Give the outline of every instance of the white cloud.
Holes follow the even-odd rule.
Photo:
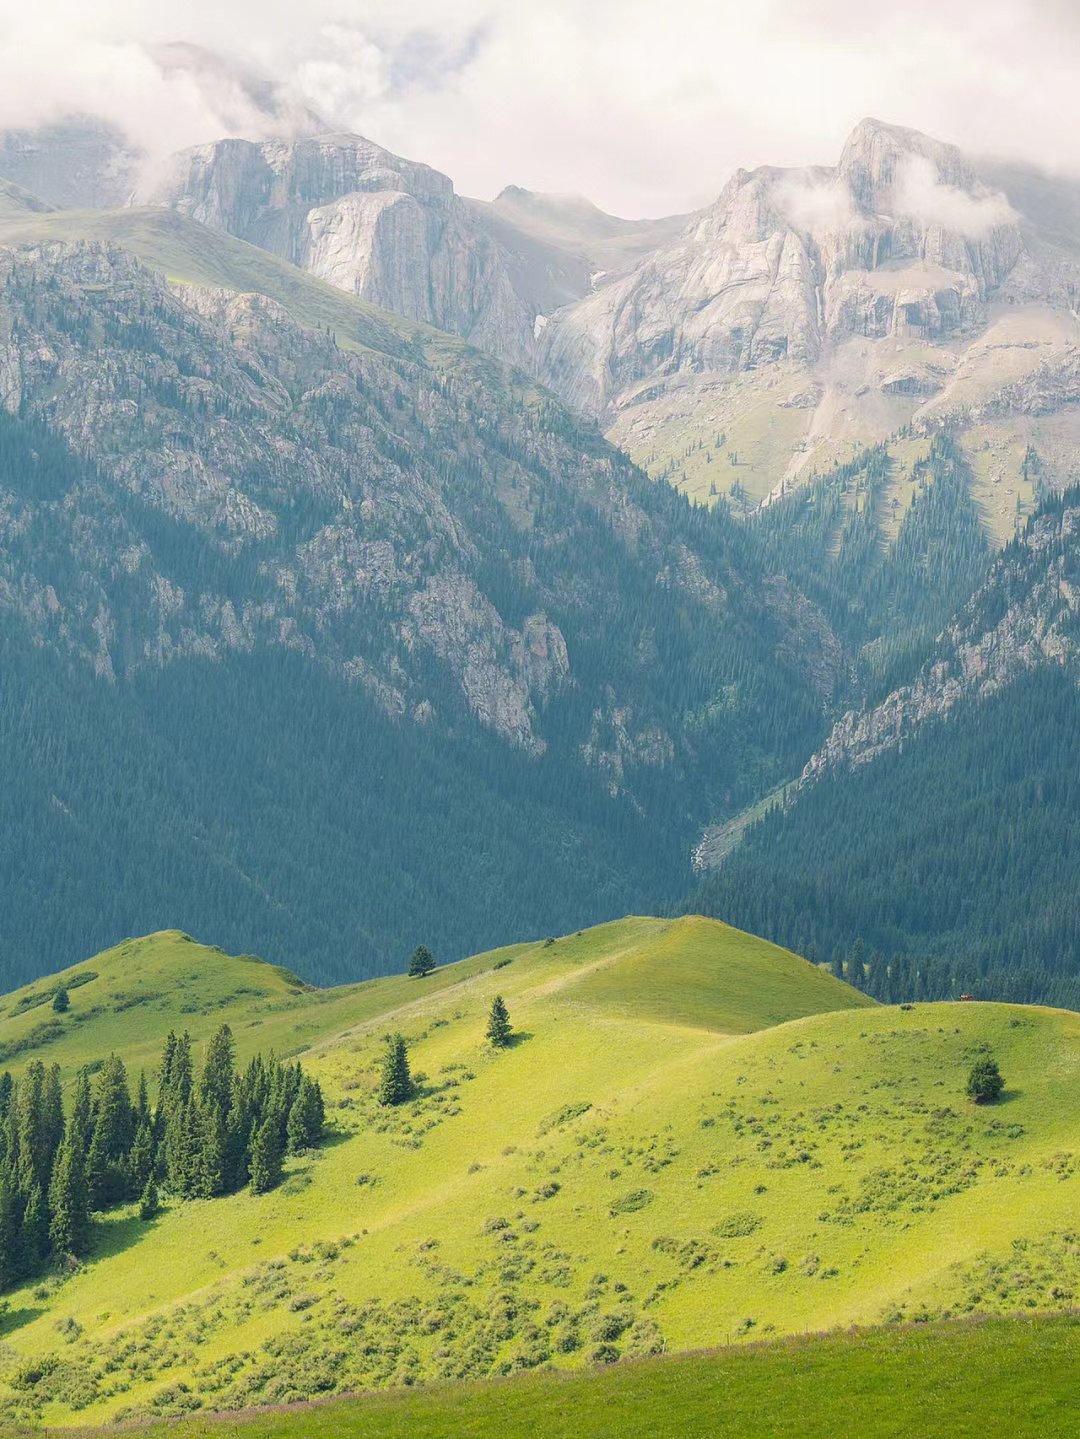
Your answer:
[[[463,192],[489,197],[507,183],[588,194],[609,209],[631,214],[671,212],[708,202],[738,165],[832,163],[854,121],[868,113],[921,129],[976,151],[1033,159],[1078,170],[1080,25],[1066,0],[920,0],[869,10],[860,0],[758,0],[665,0],[542,0],[304,0],[187,0],[180,9],[143,0],[0,0],[0,125],[31,122],[74,108],[105,113],[156,151],[267,123],[239,87],[163,75],[144,47],[179,39],[206,46],[279,81],[294,100],[401,153],[447,171]]]
[[[822,179],[793,175],[778,182],[774,191],[774,199],[778,208],[789,224],[798,230],[814,233],[845,228],[853,222],[857,213],[849,188],[837,179]]]
[[[896,215],[914,218],[925,224],[937,225],[973,238],[984,238],[993,228],[1014,222],[1018,217],[1003,193],[987,191],[974,194],[942,182],[932,162],[923,156],[911,156],[901,168],[893,190],[893,207]]]

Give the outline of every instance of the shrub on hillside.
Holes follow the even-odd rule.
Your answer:
[[[997,1063],[992,1057],[985,1057],[978,1060],[971,1069],[967,1083],[967,1094],[976,1104],[995,1102],[1000,1096],[1004,1087],[1004,1082]]]

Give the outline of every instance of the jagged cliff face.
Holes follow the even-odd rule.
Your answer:
[[[489,204],[457,197],[450,179],[429,167],[406,160],[354,135],[317,134],[309,137],[258,144],[232,139],[179,153],[136,195],[137,201],[168,206],[189,217],[272,251],[337,286],[401,315],[459,335],[500,358],[534,368],[537,341],[551,314],[621,275],[681,228],[681,219],[629,221],[608,215],[578,196],[546,196],[510,186]]]
[[[458,197],[449,178],[353,135],[318,133],[318,116],[287,117],[274,97],[251,92],[259,132],[283,139],[225,140],[175,155],[131,197],[164,206],[272,251],[330,283],[398,314],[458,335],[498,357],[529,369],[579,411],[599,418],[608,437],[651,474],[704,501],[733,490],[740,506],[754,505],[897,434],[930,435],[944,422],[960,431],[989,524],[1002,541],[1031,510],[1040,488],[1067,482],[1080,433],[1080,248],[1075,229],[1075,186],[1013,166],[971,166],[954,146],[870,119],[855,127],[835,166],[737,171],[713,205],[693,216],[634,222],[606,215],[578,196],[539,195],[511,186],[489,205]],[[0,174],[33,191],[65,179],[60,204],[115,203],[125,166],[105,186],[97,132],[76,127],[77,144],[59,148],[45,132],[0,140]],[[172,60],[201,74],[203,61],[182,49]],[[91,196],[80,155],[88,146],[94,176]]]
[[[1005,282],[1023,250],[1016,218],[1004,196],[979,183],[955,149],[910,132],[866,121],[853,132],[835,169],[737,171],[714,205],[695,218],[676,241],[644,262],[621,282],[559,316],[545,336],[544,366],[562,390],[598,413],[623,386],[648,376],[685,370],[746,371],[786,359],[808,364],[818,360],[825,346],[849,336],[944,338],[974,328],[986,298]]]
[[[259,144],[231,139],[181,152],[138,198],[146,203],[167,205],[196,220],[260,246],[385,309],[462,336],[501,358],[525,363],[531,354],[534,315],[510,283],[508,257],[454,191],[450,179],[429,167],[404,160],[356,136],[321,135],[307,139]]]
[[[988,579],[940,638],[937,655],[910,684],[895,691],[869,710],[846,712],[803,771],[803,782],[813,781],[837,766],[865,764],[907,740],[926,722],[998,693],[1024,675],[1048,666],[1062,667],[1080,679],[1080,490],[1067,490],[1063,503],[1052,501],[1001,555]]]

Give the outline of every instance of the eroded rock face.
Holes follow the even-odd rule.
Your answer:
[[[202,223],[252,242],[383,308],[462,336],[502,358],[525,363],[532,352],[534,314],[511,286],[508,257],[454,191],[451,180],[427,166],[402,159],[361,138],[349,135],[321,135],[298,140],[261,143],[227,140],[181,152],[170,161],[166,171],[136,198],[142,203],[166,205]]]
[[[641,263],[630,276],[555,316],[543,334],[542,366],[557,388],[577,403],[600,413],[620,389],[651,374],[685,370],[739,372],[785,359],[811,364],[829,341],[849,335],[942,338],[973,328],[988,296],[1004,283],[1024,250],[1016,216],[1004,196],[979,182],[956,149],[907,130],[866,120],[851,134],[836,168],[739,170],[714,204],[692,220],[680,238]]]

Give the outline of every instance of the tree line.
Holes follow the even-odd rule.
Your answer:
[[[0,1290],[30,1277],[49,1259],[81,1258],[90,1250],[92,1213],[138,1199],[142,1218],[149,1219],[158,1211],[160,1189],[178,1198],[214,1198],[250,1186],[254,1193],[268,1192],[281,1180],[285,1154],[302,1152],[320,1142],[326,1114],[320,1086],[299,1065],[257,1055],[243,1068],[237,1068],[232,1033],[225,1024],[212,1036],[201,1071],[194,1066],[190,1036],[169,1034],[162,1053],[155,1104],[151,1103],[145,1072],[141,1075],[133,1098],[124,1062],[116,1054],[79,1072],[69,1113],[65,1112],[59,1067],[33,1060],[19,1079],[0,1075]]]

